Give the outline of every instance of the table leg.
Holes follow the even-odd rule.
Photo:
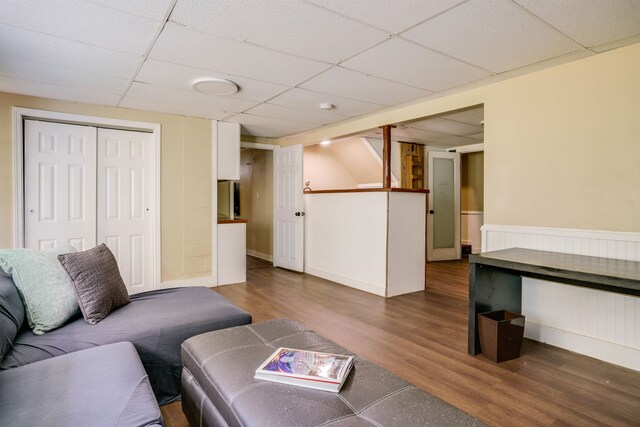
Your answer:
[[[475,355],[481,353],[477,324],[477,314],[485,312],[503,309],[520,314],[522,305],[522,280],[520,275],[512,271],[471,262],[469,272],[469,308],[468,331],[468,354]]]

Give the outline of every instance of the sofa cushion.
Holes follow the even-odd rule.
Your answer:
[[[160,404],[168,403],[179,398],[181,370],[180,347],[183,341],[195,335],[215,330],[251,323],[251,316],[218,294],[204,287],[189,287],[152,291],[131,296],[131,303],[116,310],[97,325],[89,325],[81,318],[43,336],[37,336],[26,330],[19,334],[14,343],[13,351],[6,356],[1,365],[3,369],[25,365],[40,360],[100,345],[121,341],[129,341],[134,344],[149,375],[151,384]]]
[[[57,255],[76,251],[71,245],[61,245],[47,251],[38,251],[31,249],[0,249],[0,267],[11,276],[24,304],[29,325],[35,334],[42,334],[61,326],[78,313],[78,306],[70,280],[57,258]]]
[[[13,346],[13,342],[24,321],[24,317],[25,313],[23,304],[11,277],[5,273],[1,268],[0,270],[0,361],[10,352]]]
[[[57,257],[71,279],[78,304],[85,320],[90,324],[95,324],[101,321],[113,310],[130,302],[128,292],[122,278],[115,257],[104,243],[96,247],[82,252],[61,255]]]
[[[12,370],[0,372],[0,410],[3,425],[12,426],[145,426],[162,424],[162,417],[144,369],[133,346],[127,341],[98,347],[43,361]]]

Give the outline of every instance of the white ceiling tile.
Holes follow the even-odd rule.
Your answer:
[[[402,129],[396,132],[396,137],[404,141],[409,141],[416,140],[424,143],[439,144],[450,147],[466,145],[478,143],[479,142],[475,139],[460,136],[434,132],[424,129],[410,128]]]
[[[314,124],[270,118],[247,114],[239,114],[225,119],[225,121],[242,124],[242,134],[267,137],[279,137],[291,135],[297,133],[306,131],[318,127]]]
[[[116,77],[130,78],[135,71],[140,60],[137,56],[87,45],[83,43],[68,40],[0,24],[0,55],[16,58],[78,70]]]
[[[118,95],[101,93],[95,90],[89,91],[85,89],[71,87],[52,85],[41,83],[16,79],[0,76],[0,92],[12,93],[54,99],[95,104],[111,106],[116,106],[120,98]]]
[[[404,141],[433,142],[441,142],[452,136],[447,134],[413,127],[406,127],[404,128],[400,128],[392,129],[392,138]],[[407,126],[413,126],[413,124],[407,124]]]
[[[103,93],[122,95],[128,86],[130,80],[121,78],[112,77],[50,65],[3,56],[0,55],[0,75],[11,78],[48,84],[53,85],[64,86],[93,91],[94,90]]]
[[[314,111],[303,109],[287,107],[271,104],[261,104],[245,112],[248,114],[279,119],[311,123],[321,125],[338,122],[346,119],[350,117],[321,110]]]
[[[482,127],[479,125],[472,125],[442,118],[433,118],[411,124],[412,129],[413,128],[428,130],[461,136],[482,132]]]
[[[397,33],[429,18],[459,3],[464,0],[404,0],[400,1],[396,0],[308,0],[314,3],[364,22],[392,33]]]
[[[128,96],[181,105],[187,105],[200,108],[233,112],[241,112],[253,107],[257,104],[256,102],[204,94],[194,91],[185,91],[143,83],[134,82],[127,93]]]
[[[294,88],[268,101],[269,103],[314,111],[319,111],[320,104],[325,103],[330,103],[337,107],[333,111],[338,114],[349,116],[356,116],[383,108],[383,106],[375,104],[344,98],[338,96],[321,93],[304,89]]]
[[[315,77],[299,86],[299,87],[311,90],[384,105],[393,105],[413,99],[423,97],[431,94],[431,92],[372,76],[359,72],[350,70],[340,67],[335,67]]]
[[[472,0],[453,9],[406,32],[402,36],[420,44],[488,70],[500,72],[537,62],[580,49],[579,45],[542,22],[509,0]]]
[[[231,114],[220,110],[205,108],[189,105],[182,105],[169,102],[164,102],[131,96],[126,96],[119,105],[119,107],[156,112],[193,117],[208,118],[208,119],[221,120],[229,116]]]
[[[519,4],[537,16],[584,46],[589,47],[603,44],[626,38],[640,33],[640,1],[634,0],[627,1],[617,0],[573,0],[551,1],[529,0],[514,0]]]
[[[400,38],[394,38],[352,58],[340,65],[345,67],[391,80],[433,91],[439,91],[466,83],[486,76],[490,73],[480,69],[432,51],[407,41]]]
[[[128,53],[142,55],[150,45],[156,32],[160,27],[160,22],[92,4],[84,1],[76,0],[57,1],[43,0],[31,0],[29,1],[6,1],[0,2],[0,22],[14,26],[92,45]]]
[[[301,56],[332,63],[336,63],[353,55],[389,37],[387,33],[318,7],[308,3],[286,0],[218,0],[214,2],[207,0],[184,0],[178,2],[171,15],[171,20],[192,29],[239,41],[246,42]]]
[[[153,19],[158,21],[162,19],[173,1],[174,0],[88,0],[90,2],[114,9],[126,12]]]
[[[480,126],[484,119],[484,110],[483,106],[478,108],[475,108],[461,111],[444,115],[443,117],[449,120],[453,120],[459,122],[477,126]]]
[[[167,23],[150,54],[151,58],[234,75],[246,77],[278,84],[295,85],[329,68],[327,64],[280,53],[246,43],[236,42],[189,30],[172,23]]]
[[[287,90],[289,86],[279,85],[227,74],[200,69],[151,59],[147,59],[137,75],[135,80],[139,82],[148,83],[183,90],[192,90],[192,83],[199,78],[210,77],[218,77],[228,79],[234,81],[241,89],[230,98],[262,102],[270,98]]]

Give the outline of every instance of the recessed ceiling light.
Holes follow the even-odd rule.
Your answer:
[[[192,87],[199,92],[210,95],[222,96],[235,94],[239,89],[238,85],[234,82],[223,78],[203,78],[197,80],[192,83]]]
[[[325,140],[320,143],[320,144],[325,146],[330,144],[332,142],[329,140]]]
[[[321,104],[320,105],[320,109],[323,111],[329,111],[335,109],[335,107],[333,104],[329,103],[323,103]]]

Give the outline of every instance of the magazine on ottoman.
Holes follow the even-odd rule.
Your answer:
[[[344,383],[353,365],[353,356],[317,352],[280,347],[255,371],[255,378],[326,391],[338,392]]]

